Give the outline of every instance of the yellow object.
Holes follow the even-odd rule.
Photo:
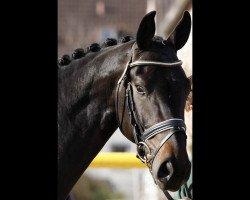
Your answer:
[[[135,153],[121,152],[113,152],[111,153],[99,153],[94,159],[89,166],[89,167],[94,168],[146,168],[148,167],[137,158]]]

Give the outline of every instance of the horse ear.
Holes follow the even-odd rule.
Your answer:
[[[148,47],[150,44],[155,33],[155,25],[154,18],[156,14],[156,11],[152,11],[150,12],[144,16],[140,24],[137,32],[136,39],[137,44],[140,49],[144,49]]]
[[[177,26],[174,31],[171,35],[170,38],[172,38],[173,41],[175,45],[176,50],[178,50],[182,48],[188,40],[191,28],[191,17],[188,11],[185,11],[183,16],[181,20]]]

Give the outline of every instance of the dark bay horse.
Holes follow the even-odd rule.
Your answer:
[[[190,13],[185,12],[182,19],[170,37],[165,40],[159,36],[155,36],[155,26],[154,17],[157,12],[153,11],[144,16],[139,26],[135,40],[125,36],[119,43],[111,39],[107,40],[103,48],[97,44],[93,44],[86,50],[79,50],[72,55],[73,59],[65,57],[61,61],[58,71],[58,200],[65,200],[74,185],[91,162],[117,128],[131,141],[137,144],[138,158],[147,164],[155,182],[163,191],[177,191],[189,178],[191,165],[186,150],[186,138],[184,118],[185,102],[190,90],[190,83],[181,66],[182,62],[177,58],[177,51],[184,46],[189,36],[191,25]]]

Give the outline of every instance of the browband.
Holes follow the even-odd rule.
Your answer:
[[[163,67],[170,67],[175,66],[182,65],[183,62],[180,60],[174,62],[168,63],[162,62],[146,61],[141,60],[139,61],[131,62],[131,59],[127,64],[122,75],[118,81],[118,85],[119,84],[125,75],[128,69],[136,66],[150,65],[151,67],[152,65]]]
[[[141,61],[136,61],[129,64],[130,68],[132,67],[144,65],[158,65],[164,67],[169,67],[178,65],[182,65],[183,62],[180,60],[173,62],[169,63],[161,62],[147,61],[143,61],[139,60]]]

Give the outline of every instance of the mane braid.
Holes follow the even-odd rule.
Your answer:
[[[110,46],[116,45],[117,44],[117,40],[113,38],[107,38],[105,42],[103,43],[102,47],[104,48]]]
[[[85,50],[81,48],[77,48],[77,50],[76,48],[72,54],[72,58],[74,59],[78,59],[83,57],[87,54],[83,51]]]
[[[58,61],[58,65],[60,66],[64,66],[70,64],[71,60],[69,55],[66,54],[62,56]]]
[[[121,38],[120,39],[120,43],[125,43],[133,39],[135,39],[131,36],[125,36]]]

